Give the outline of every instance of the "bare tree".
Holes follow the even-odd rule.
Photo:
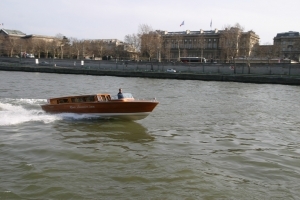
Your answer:
[[[87,54],[88,55],[89,55],[90,43],[90,41],[88,40],[81,40],[80,43],[80,48],[82,51],[82,59],[85,59]]]
[[[43,40],[36,40],[35,42],[34,40],[35,52],[37,55],[39,59],[41,57],[41,53],[43,49],[43,48],[45,45],[45,41]]]
[[[272,59],[273,51],[272,53],[273,48],[271,44],[269,43],[265,43],[263,49],[262,53],[263,51],[263,55],[268,61],[269,64],[270,62],[271,57]]]
[[[139,32],[141,43],[141,53],[147,55],[149,60],[149,61],[154,57],[155,53],[157,53],[161,47],[161,38],[159,34],[157,32],[153,31],[152,27],[144,24],[139,26]]]
[[[262,46],[257,43],[258,44],[255,44],[252,51],[253,53],[253,57],[256,58],[260,58],[261,62],[264,56],[264,51]]]
[[[77,60],[78,59],[80,58],[80,40],[76,38],[71,37],[70,40],[71,46],[70,53],[72,57],[75,56]]]
[[[276,60],[280,59],[280,46],[276,44],[274,45],[273,45],[269,43],[265,43],[264,45],[255,44],[253,50],[253,57],[260,58],[261,62],[268,61],[268,63],[271,63],[271,59],[276,59]]]
[[[4,52],[6,52],[6,53],[9,57],[13,57],[13,55],[20,44],[20,38],[11,37],[9,36],[5,36],[4,39],[3,44]]]
[[[68,38],[64,36],[62,40],[61,47],[61,58],[64,58],[65,57],[65,53],[69,52],[70,51],[70,47],[71,47],[69,38]],[[71,58],[68,56],[67,56],[67,57]]]
[[[94,54],[95,54],[100,57],[101,60],[102,58],[107,51],[106,52],[107,47],[106,43],[102,40],[96,40],[92,42],[92,46]]]
[[[233,61],[234,63],[235,58],[239,55],[240,43],[241,36],[244,29],[242,26],[237,23],[235,26],[231,26],[229,25],[225,26],[220,39],[220,46],[222,47],[223,51],[223,59],[225,59],[227,61]]]
[[[64,53],[64,45],[65,47],[67,40],[66,42],[66,38],[62,35],[64,34],[59,33],[57,35],[56,33],[55,39],[57,42],[56,41],[57,46],[57,50],[58,54],[59,55],[61,59],[63,59]]]
[[[35,45],[35,41],[31,38],[25,40],[26,46],[26,51],[27,53],[34,54],[36,46]]]
[[[48,58],[49,54],[49,50],[51,49],[51,43],[49,42],[44,41],[43,44],[42,49],[43,47],[43,51],[45,55],[45,58]]]
[[[56,56],[58,53],[59,42],[57,40],[53,40],[50,44],[50,46],[52,53],[52,59],[56,58]]]
[[[274,44],[273,47],[273,56],[276,58],[280,58],[280,52],[281,54],[280,50],[281,52],[280,45]]]
[[[137,34],[129,34],[125,36],[124,41],[124,42],[133,46],[136,50],[137,51],[139,52],[141,47],[141,39],[139,35]]]

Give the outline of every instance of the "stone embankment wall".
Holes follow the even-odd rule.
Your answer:
[[[291,85],[300,85],[300,64],[286,64],[282,63],[270,64],[252,64],[250,67],[245,64],[226,64],[194,63],[190,64],[180,63],[148,63],[133,62],[91,61],[84,61],[83,66],[81,61],[61,60],[49,60],[45,63],[36,64],[34,59],[25,59],[20,62],[20,60],[16,60],[9,62],[0,59],[0,70],[11,71],[40,72],[49,73],[72,74],[81,74],[103,76],[139,77],[152,78],[177,79],[188,80],[223,81],[254,83],[286,84]],[[165,71],[169,68],[177,69],[177,73],[169,73]]]

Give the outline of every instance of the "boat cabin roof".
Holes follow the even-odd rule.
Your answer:
[[[123,93],[124,98],[122,99],[118,99],[117,95],[111,96],[110,94],[106,93],[99,93],[101,94],[83,95],[73,96],[69,96],[53,98],[48,99],[48,103],[52,104],[71,103],[78,103],[97,102],[102,102],[118,100],[126,101],[127,100],[133,100],[133,97],[131,93]]]

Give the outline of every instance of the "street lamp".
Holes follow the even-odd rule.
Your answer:
[[[22,45],[20,45],[20,65],[22,61]]]
[[[157,47],[157,58],[158,62],[161,62],[161,58],[160,47]]]

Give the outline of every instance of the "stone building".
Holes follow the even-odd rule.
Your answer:
[[[54,36],[50,36],[31,34],[29,35],[17,30],[0,29],[0,56],[6,56],[11,57],[20,56],[24,57],[28,54],[34,55],[34,57],[39,58],[72,58],[83,59],[87,58],[96,59],[109,59],[114,58],[122,60],[123,59],[129,59],[136,60],[138,53],[136,49],[131,45],[123,42],[117,39],[106,39],[84,40],[80,40],[73,38],[71,42],[66,36],[60,35]]]
[[[252,31],[242,32],[234,28],[227,30],[217,30],[219,29],[204,31],[206,30],[192,31],[189,30],[178,32],[156,31],[161,35],[162,39],[162,44],[161,51],[162,57],[168,60],[178,60],[182,57],[203,57],[209,60],[214,61],[218,61],[224,62],[232,57],[243,56],[251,56],[252,50],[255,44],[259,42],[259,36]],[[236,35],[234,35],[235,30],[237,30]]]
[[[15,55],[15,56],[19,56],[23,53],[35,53],[40,54],[41,51],[45,49],[45,46],[49,46],[46,48],[50,48],[49,45],[51,43],[59,40],[55,37],[39,35],[28,35],[18,30],[0,29],[0,54],[3,55],[11,57]]]
[[[278,33],[274,39],[273,41],[275,46],[279,46],[280,50],[280,57],[283,58],[287,58],[293,60],[299,61],[300,55],[300,36],[299,32],[291,31],[288,32]]]
[[[32,34],[24,36],[21,38],[27,40],[40,41],[44,41],[49,43],[54,41],[57,40],[57,37],[49,36],[41,35]]]
[[[19,38],[26,36],[26,34],[20,31],[16,30],[0,29],[0,35],[3,36],[8,36],[12,37]]]
[[[20,39],[27,35],[26,34],[20,31],[16,30],[0,29],[0,54],[1,56],[6,55],[11,55],[11,56],[15,53],[15,49],[18,48],[20,53]]]
[[[173,32],[161,31],[160,33],[162,37],[162,48],[164,49],[162,57],[172,60],[177,60],[181,57],[203,57],[207,58],[211,57],[215,58],[219,58],[221,53],[219,42],[220,35],[217,29],[213,31],[206,31],[202,30],[198,31],[192,31],[188,30],[180,32]]]

